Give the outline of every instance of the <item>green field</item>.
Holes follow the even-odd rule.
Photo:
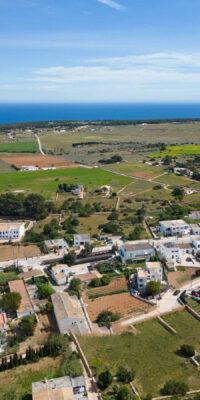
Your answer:
[[[132,176],[136,176],[147,179],[151,179],[156,177],[164,173],[164,167],[154,166],[143,163],[127,162],[123,162],[119,164],[112,164],[107,167],[110,169],[119,172],[131,175]]]
[[[186,343],[195,345],[196,349],[200,351],[200,323],[186,311],[176,312],[163,317],[169,324],[177,330],[178,335],[172,335],[161,326],[157,320],[149,321],[135,326],[138,334],[124,334],[117,336],[94,337],[84,336],[79,337],[80,343],[91,365],[97,359],[100,365],[97,371],[97,375],[106,368],[109,368],[114,375],[119,365],[129,364],[136,372],[136,377],[134,381],[136,387],[142,396],[150,393],[154,396],[159,394],[159,392],[167,380],[172,379],[188,383],[191,389],[195,389],[200,388],[200,379],[199,371],[190,362],[176,354],[182,344]]]
[[[159,178],[159,182],[166,184],[172,187],[176,186],[187,187],[198,190],[200,190],[200,182],[198,182],[194,180],[188,178],[175,175],[176,174],[168,173],[170,174],[166,174],[160,177]]]
[[[27,141],[26,142],[24,141],[25,142],[20,142],[4,143],[0,143],[0,152],[18,153],[23,152],[30,153],[34,153],[38,152],[38,145],[36,141],[31,142]]]
[[[55,195],[59,183],[64,183],[62,182],[78,184],[81,183],[87,188],[88,192],[103,185],[111,185],[114,190],[117,190],[131,182],[131,178],[121,176],[98,169],[88,169],[79,167],[81,168],[64,169],[44,171],[26,172],[17,172],[13,175],[12,173],[4,173],[0,174],[0,192],[16,190],[28,190],[42,194],[45,198],[49,199]]]
[[[200,145],[182,145],[177,146],[168,146],[166,150],[161,152],[160,152],[150,155],[150,157],[164,157],[167,155],[174,157],[192,155],[199,155],[200,153]]]

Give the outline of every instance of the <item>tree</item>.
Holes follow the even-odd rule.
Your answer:
[[[130,366],[126,365],[122,366],[120,366],[117,372],[117,376],[118,380],[122,382],[127,383],[131,382],[134,378],[135,374],[133,370]]]
[[[102,283],[101,278],[97,278],[99,277],[92,279],[91,283],[90,281],[90,286],[94,287],[98,287],[102,286]]]
[[[24,205],[26,211],[26,215],[37,220],[43,219],[47,217],[48,213],[48,210],[44,199],[41,195],[32,193],[25,198]]]
[[[75,251],[70,251],[69,253],[64,255],[63,259],[63,263],[66,264],[68,264],[70,266],[74,264],[76,260],[76,255]]]
[[[173,189],[172,194],[172,195],[180,200],[182,200],[184,196],[184,189],[177,187]]]
[[[48,284],[50,283],[46,283],[38,285],[38,293],[39,299],[42,299],[47,298],[51,295],[55,293],[55,290]]]
[[[81,280],[77,278],[73,278],[70,283],[70,290],[77,291],[79,291],[80,290]]]
[[[100,312],[97,318],[96,322],[97,322],[99,326],[105,326],[109,328],[110,328],[111,324],[111,322],[117,321],[120,317],[120,315],[118,314],[114,314],[113,312],[105,310],[105,311]]]
[[[118,212],[114,211],[108,216],[107,220],[108,219],[110,221],[114,221],[118,220],[119,216]]]
[[[34,316],[32,315],[30,316],[24,316],[21,321],[19,325],[19,327],[20,331],[23,336],[33,336],[36,325],[36,320]]]
[[[141,227],[137,226],[136,226],[133,231],[134,232],[131,232],[128,236],[128,240],[136,240],[140,239],[142,231]]]
[[[112,375],[109,370],[106,370],[100,374],[98,378],[98,382],[101,389],[103,390],[110,386],[110,383],[111,385],[113,379]]]
[[[106,286],[109,285],[109,284],[111,280],[111,279],[109,275],[103,275],[102,279],[101,277],[101,282],[102,286]]]
[[[180,353],[184,356],[190,358],[188,357],[193,357],[195,354],[195,347],[192,345],[183,344],[180,349]]]
[[[162,160],[164,165],[170,165],[171,161],[172,161],[172,157],[168,155],[166,155]]]
[[[195,271],[195,274],[198,278],[200,275],[200,269],[198,269]],[[200,252],[197,252],[196,254],[196,258],[199,259],[200,259]],[[198,257],[197,255],[198,253]]]
[[[118,389],[117,398],[116,396],[117,400],[132,400],[133,398],[133,397],[132,393],[131,393],[129,388],[126,386],[121,386],[119,390]]]
[[[85,245],[83,249],[81,250],[80,255],[81,257],[85,258],[91,255],[92,255],[93,245],[89,244],[90,243],[85,243]]]
[[[188,385],[184,382],[178,382],[173,380],[169,380],[164,386],[161,390],[161,394],[165,396],[166,395],[180,395],[185,396],[185,395],[189,389]]]
[[[152,281],[151,281],[147,284],[146,289],[146,294],[149,296],[154,296],[160,293],[160,282]]]
[[[3,295],[0,301],[0,307],[6,312],[16,312],[19,307],[20,307],[21,301],[21,296],[19,293],[15,292],[10,292],[12,293],[7,293]]]

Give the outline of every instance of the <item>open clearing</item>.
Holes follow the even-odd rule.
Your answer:
[[[49,199],[54,195],[55,196],[59,183],[70,183],[77,184],[81,183],[89,190],[93,190],[103,185],[109,185],[117,190],[131,182],[131,178],[116,175],[111,172],[107,172],[99,169],[90,169],[78,167],[79,168],[73,168],[53,170],[29,172],[16,172],[13,180],[13,173],[4,173],[0,174],[0,192],[15,190],[30,190],[34,192],[38,192],[46,198]]]
[[[27,257],[27,258],[41,255],[41,253],[40,248],[35,245],[31,245],[27,246],[19,245],[21,246],[15,245],[13,246],[9,244],[7,245],[1,245],[0,248],[0,261],[8,261],[12,259],[22,259]]]
[[[87,291],[87,295],[88,297],[92,295],[92,296],[97,294],[98,296],[102,294],[102,296],[103,296],[110,293],[121,290],[126,290],[128,293],[127,282],[126,280],[123,276],[122,278],[118,278],[112,279],[112,280],[109,285],[104,286],[95,288],[93,288]]]
[[[163,318],[178,331],[178,335],[172,335],[161,326],[156,319],[137,325],[137,334],[135,335],[128,332],[121,335],[98,337],[80,336],[79,340],[82,347],[90,364],[95,360],[99,360],[99,367],[96,374],[107,368],[115,375],[119,365],[130,365],[136,372],[136,376],[134,383],[140,394],[144,396],[150,393],[154,396],[158,395],[165,382],[171,379],[189,383],[190,389],[196,389],[200,387],[199,372],[187,359],[182,358],[176,353],[184,343],[195,345],[196,349],[200,351],[200,323],[186,311],[182,311],[167,315]]]
[[[25,142],[20,142],[4,143],[0,143],[0,152],[21,153],[19,152],[36,153],[38,152],[38,145],[36,141],[31,142],[27,141],[26,142],[24,141]]]
[[[86,293],[83,294],[83,299],[87,307],[87,310],[92,321],[94,323],[98,315],[102,311],[107,310],[120,314],[121,317],[124,317],[130,314],[136,315],[141,313],[149,307],[146,304],[134,298],[128,293],[124,293],[118,294],[97,298],[93,300],[89,299]]]
[[[122,173],[128,174],[134,177],[134,176],[140,178],[147,179],[151,179],[155,178],[160,175],[165,171],[164,167],[154,166],[146,164],[141,163],[127,162],[128,163],[123,162],[122,163],[109,165],[109,169]]]
[[[37,166],[41,168],[55,167],[58,168],[67,168],[77,167],[77,164],[60,159],[56,157],[37,155],[38,156],[34,156],[14,157],[8,157],[2,158],[3,161],[9,164],[14,165],[17,167],[21,168],[23,166]]]

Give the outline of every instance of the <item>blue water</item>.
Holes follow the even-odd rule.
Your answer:
[[[0,124],[5,123],[19,122],[42,121],[69,120],[103,120],[110,119],[135,120],[158,119],[193,118],[200,118],[200,104],[126,104],[121,104],[0,104]]]

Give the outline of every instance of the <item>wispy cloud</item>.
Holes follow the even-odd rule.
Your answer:
[[[124,10],[124,6],[123,6],[117,2],[112,0],[97,0],[97,1],[110,7],[116,10],[120,11]]]
[[[32,81],[59,84],[73,84],[77,83],[84,84],[99,84],[101,83],[108,84],[112,83],[117,85],[125,83],[138,86],[148,84],[184,83],[200,83],[200,55],[174,54],[160,53],[158,54],[152,54],[114,58],[110,58],[97,60],[88,61],[86,65],[81,65],[72,67],[60,66],[45,68],[41,68],[37,70],[33,71]]]

